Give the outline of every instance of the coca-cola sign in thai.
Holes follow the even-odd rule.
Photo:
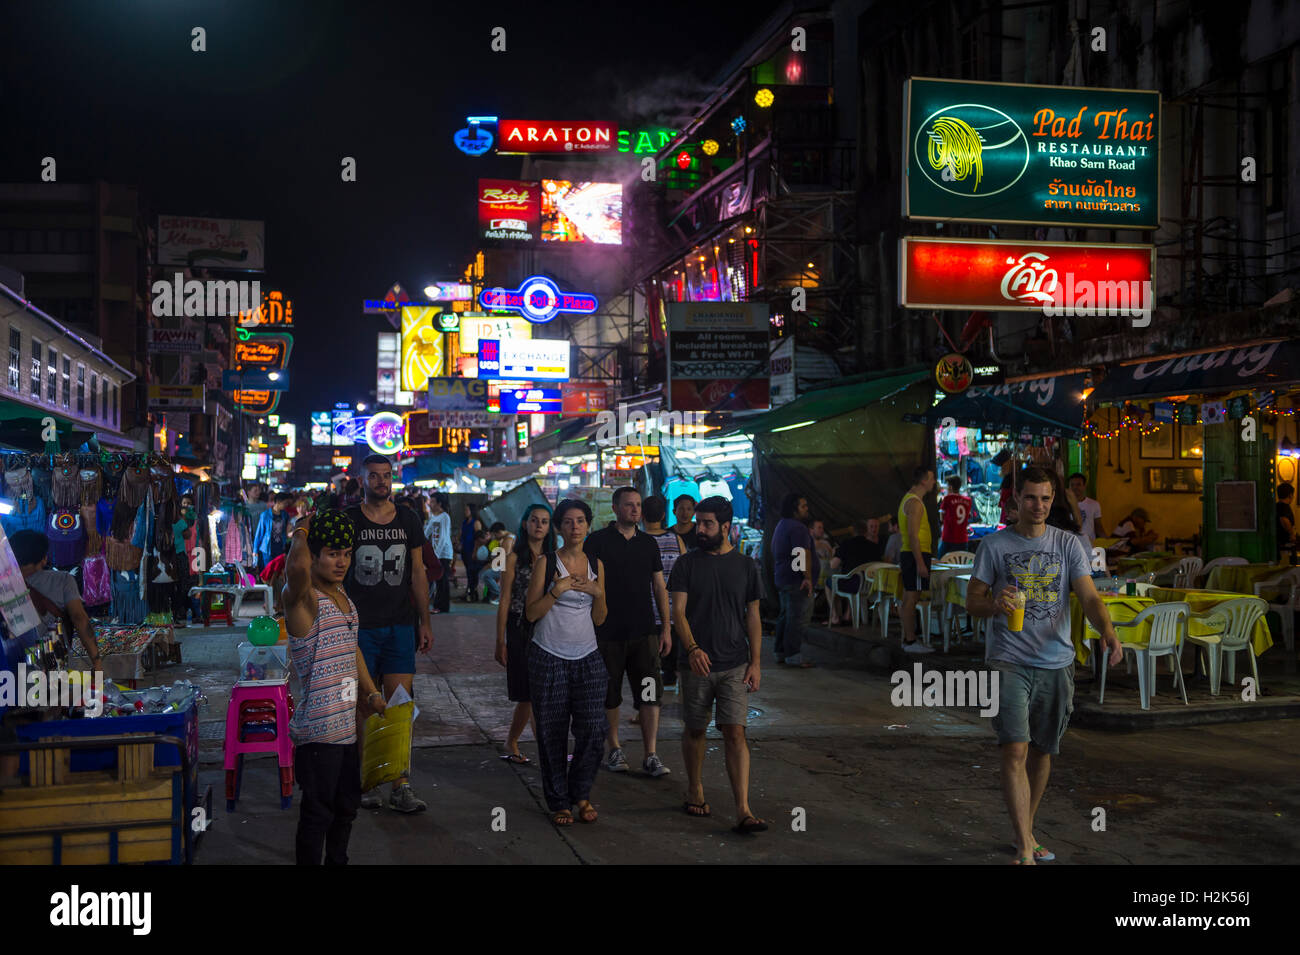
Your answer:
[[[1150,245],[1054,243],[906,237],[900,240],[900,304],[906,308],[1015,311],[1040,311],[1062,315],[1148,315],[1153,302],[1154,247]]]

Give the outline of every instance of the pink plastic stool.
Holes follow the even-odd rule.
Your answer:
[[[236,683],[232,689],[227,711],[224,750],[224,765],[226,776],[227,812],[233,812],[240,793],[242,782],[243,756],[247,753],[276,752],[278,759],[281,789],[281,809],[288,809],[291,803],[294,778],[293,765],[293,747],[289,733],[290,706],[288,681],[282,683],[249,685]],[[275,710],[276,730],[274,739],[240,742],[240,714],[245,704],[255,702],[272,704]]]

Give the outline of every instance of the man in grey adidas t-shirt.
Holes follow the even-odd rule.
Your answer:
[[[1123,658],[1119,641],[1089,573],[1089,559],[1078,536],[1045,524],[1055,492],[1051,475],[1041,468],[1027,467],[1017,477],[1018,520],[1014,525],[980,540],[965,605],[971,615],[989,618],[989,662],[999,675],[999,708],[992,722],[1000,744],[1004,795],[1016,832],[1019,865],[1056,858],[1033,837],[1033,821],[1049,777],[1051,756],[1057,754],[1072,711],[1074,649],[1070,632],[1069,594],[1073,590],[1110,653],[1110,666]],[[1025,596],[1023,629],[1017,632],[1008,629],[1008,617],[1014,610],[1017,590]]]

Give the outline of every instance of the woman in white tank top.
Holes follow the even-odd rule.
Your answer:
[[[529,688],[534,713],[544,794],[555,826],[573,824],[572,806],[577,806],[580,821],[593,824],[598,816],[588,797],[603,753],[603,742],[607,727],[604,704],[609,674],[597,649],[595,628],[607,615],[603,568],[599,560],[589,559],[582,549],[592,518],[590,508],[582,501],[568,500],[559,503],[552,519],[564,545],[536,565],[530,579],[525,615],[536,625],[528,652]],[[567,742],[570,726],[575,740],[572,762],[568,761]]]

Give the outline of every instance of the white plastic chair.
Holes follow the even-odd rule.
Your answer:
[[[880,576],[882,571],[887,568],[901,566],[895,564],[881,563],[870,574],[873,598],[870,608],[878,612],[881,623],[882,638],[887,637],[887,631],[890,607],[897,603],[897,598],[892,590],[886,591],[880,587]]]
[[[975,553],[967,551],[955,551],[946,553],[943,557],[937,559],[938,562],[950,564],[966,566],[973,565],[975,558]]]
[[[1132,652],[1136,658],[1138,670],[1139,688],[1142,709],[1147,710],[1156,687],[1156,659],[1161,656],[1170,656],[1175,682],[1181,692],[1184,704],[1188,704],[1181,666],[1181,649],[1187,638],[1188,623],[1191,613],[1189,604],[1183,602],[1157,603],[1142,610],[1132,621],[1114,624],[1115,629],[1141,627],[1149,621],[1152,627],[1147,643],[1120,643],[1125,655]],[[1103,660],[1100,672],[1099,703],[1104,703],[1104,697],[1107,667]]]
[[[1290,569],[1269,580],[1257,582],[1254,586],[1255,595],[1261,598],[1266,591],[1278,590],[1281,603],[1268,602],[1268,610],[1278,614],[1281,622],[1281,629],[1286,651],[1290,654],[1294,649],[1294,616],[1300,609],[1300,567]]]
[[[1105,572],[1108,570],[1105,549],[1100,547],[1094,547],[1091,549],[1090,570],[1094,572]]]
[[[1257,597],[1243,597],[1222,602],[1201,615],[1203,619],[1217,617],[1225,620],[1225,628],[1221,634],[1189,637],[1189,641],[1197,645],[1209,658],[1208,668],[1211,682],[1211,695],[1218,696],[1224,654],[1227,654],[1227,672],[1229,685],[1235,685],[1235,658],[1237,652],[1246,651],[1249,655],[1252,673],[1258,690],[1259,679],[1252,638],[1256,623],[1267,613],[1268,605],[1264,599]]]
[[[873,565],[873,561],[859,565],[846,574],[832,574],[828,582],[833,599],[840,596],[849,602],[853,629],[858,629],[861,615],[861,597],[868,588],[867,577],[869,570]],[[840,590],[840,584],[856,577],[859,582],[856,590],[851,592]]]
[[[1207,583],[1210,574],[1215,567],[1222,566],[1237,566],[1249,563],[1247,559],[1240,557],[1221,557],[1212,560],[1205,564],[1202,568],[1195,576],[1198,579],[1203,579]]]
[[[1203,568],[1203,561],[1200,557],[1190,556],[1179,561],[1177,572],[1174,579],[1174,588],[1187,589],[1193,587],[1193,581]]]

